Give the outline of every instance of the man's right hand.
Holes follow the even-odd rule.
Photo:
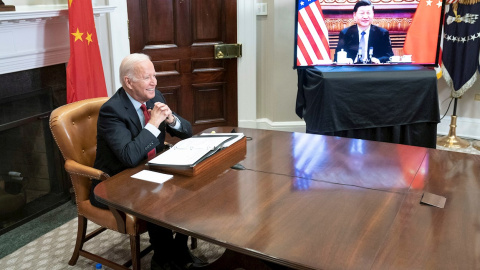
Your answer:
[[[172,113],[172,112],[168,106],[169,105],[160,102],[156,102],[151,110],[149,110],[151,118],[150,119],[148,123],[152,124],[153,125],[158,128],[163,121],[169,117]]]

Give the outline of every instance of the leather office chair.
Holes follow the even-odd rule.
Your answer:
[[[97,121],[100,108],[109,98],[94,98],[65,105],[54,110],[50,117],[50,128],[54,138],[65,160],[65,170],[69,173],[74,189],[78,213],[78,227],[77,238],[74,252],[68,265],[75,265],[80,255],[114,269],[128,269],[127,266],[133,265],[133,269],[140,269],[140,258],[151,250],[151,246],[140,253],[139,237],[141,233],[146,232],[146,222],[128,214],[113,209],[107,210],[98,208],[91,205],[89,198],[91,179],[106,180],[109,176],[103,172],[92,167],[94,163],[96,152]],[[131,260],[121,265],[91,253],[83,249],[83,244],[108,228],[130,236]],[[87,235],[86,236],[87,219],[102,227]]]

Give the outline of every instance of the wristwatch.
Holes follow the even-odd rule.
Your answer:
[[[177,121],[177,117],[176,116],[172,114],[172,115],[174,118],[173,122],[168,124],[170,127],[174,127],[175,126]]]

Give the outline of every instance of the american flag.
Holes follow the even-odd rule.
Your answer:
[[[298,0],[298,14],[297,37],[297,66],[307,66],[331,62],[327,28],[324,21],[324,18],[321,6],[318,0]]]

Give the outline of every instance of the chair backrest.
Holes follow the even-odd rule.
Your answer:
[[[49,124],[53,136],[65,160],[65,168],[69,173],[75,193],[75,196],[77,205],[89,200],[90,189],[91,185],[91,173],[99,174],[96,169],[91,168],[94,163],[96,155],[97,133],[97,123],[100,107],[109,99],[105,97],[84,100],[62,106],[52,111]],[[67,169],[67,163],[72,165]],[[79,205],[79,214],[81,209]]]
[[[65,160],[73,160],[83,165],[92,167],[95,160],[96,150],[97,123],[100,107],[108,100],[107,96],[79,101],[59,107],[52,112],[50,118],[50,128],[57,144],[60,149]]]

